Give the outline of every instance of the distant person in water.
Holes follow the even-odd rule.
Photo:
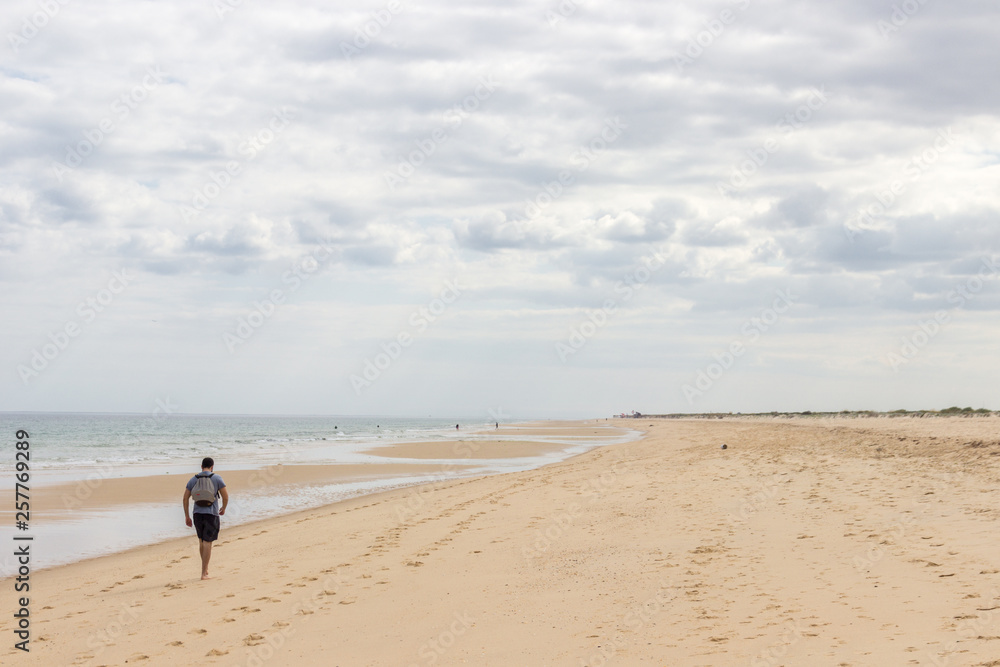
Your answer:
[[[209,579],[208,569],[213,543],[218,538],[220,530],[220,517],[225,514],[228,503],[228,492],[222,477],[214,473],[214,459],[207,457],[202,460],[202,471],[191,478],[187,484],[183,497],[183,504],[185,516],[185,522],[188,527],[194,527],[198,538],[203,580]],[[194,497],[193,522],[189,509],[189,501]],[[220,509],[218,500],[221,496],[222,502]]]
[[[456,430],[459,430],[459,424],[456,424]]]
[[[499,425],[497,421],[496,424],[496,429],[498,429]]]

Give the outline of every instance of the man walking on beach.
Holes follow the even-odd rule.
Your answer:
[[[191,478],[187,484],[183,499],[186,526],[194,526],[199,540],[199,548],[202,566],[202,580],[209,579],[208,566],[211,556],[212,544],[218,537],[220,529],[220,516],[224,515],[228,502],[228,492],[221,476],[214,474],[214,459],[207,457],[202,460],[202,472]],[[202,478],[208,478],[202,485],[210,484],[208,496],[212,500],[202,499],[206,494],[197,488]],[[194,495],[195,501],[193,512],[194,517],[193,522],[189,510],[189,501]],[[220,495],[222,500],[221,509],[218,502]]]

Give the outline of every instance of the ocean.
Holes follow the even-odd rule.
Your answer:
[[[263,469],[279,464],[363,464],[373,471],[364,479],[328,484],[280,485],[241,491],[238,503],[232,503],[223,524],[230,526],[310,508],[362,495],[449,478],[526,470],[563,459],[601,445],[634,439],[635,432],[590,438],[546,436],[530,438],[563,446],[559,451],[528,458],[498,459],[390,459],[365,453],[370,447],[395,443],[495,439],[519,440],[522,436],[493,434],[494,422],[464,423],[460,419],[338,416],[269,416],[156,414],[0,413],[0,438],[8,455],[0,459],[0,485],[10,490],[10,507],[0,506],[0,515],[10,518],[0,526],[0,540],[30,534],[35,541],[33,569],[57,565],[186,535],[179,500],[187,477],[197,471],[203,456],[214,457],[217,471]],[[34,513],[27,533],[15,528],[14,505],[15,470],[14,439],[20,429],[30,434],[30,489],[61,484],[76,484],[76,497],[85,498],[107,478],[178,475],[178,497],[173,503],[148,502],[136,497],[136,503],[103,510],[78,509],[71,496],[64,506],[45,514]],[[399,463],[439,465],[436,473],[399,474]],[[16,570],[11,556],[0,557],[0,576],[8,576]]]
[[[457,420],[380,417],[98,414],[63,413],[0,413],[0,435],[12,437],[16,430],[23,429],[32,435],[33,469],[68,471],[107,464],[131,466],[136,469],[174,464],[190,466],[205,456],[239,462],[240,467],[254,467],[273,463],[283,458],[294,457],[297,463],[335,463],[344,461],[344,453],[356,446],[445,439],[455,437]],[[0,471],[13,468],[12,460],[0,462]],[[487,427],[486,422],[466,425],[467,429]]]

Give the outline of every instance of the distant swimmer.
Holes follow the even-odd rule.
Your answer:
[[[459,430],[459,426],[460,425],[456,424],[456,430]]]
[[[498,429],[499,425],[497,421],[496,424],[496,429]]]

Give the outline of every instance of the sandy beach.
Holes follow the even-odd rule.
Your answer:
[[[80,483],[64,483],[41,487],[35,490],[32,500],[35,514],[56,521],[70,518],[62,512],[68,508],[85,510],[111,508],[121,505],[134,505],[138,502],[152,503],[169,502],[180,502],[177,492],[191,475],[161,474],[146,476],[101,479],[91,486],[83,485],[87,492],[79,493]],[[369,465],[276,465],[250,470],[224,470],[224,477],[227,484],[239,489],[258,489],[283,485],[305,486],[364,480],[396,475],[415,474],[432,475],[440,471],[440,465],[385,465],[374,469]],[[455,471],[462,471],[467,467],[455,465]]]
[[[641,440],[601,448],[536,470],[437,483],[371,495],[275,519],[224,529],[212,557],[212,581],[200,582],[195,538],[176,540],[31,574],[31,652],[14,650],[16,594],[11,579],[2,581],[3,665],[573,665],[791,666],[1000,665],[1000,550],[996,548],[1000,443],[998,418],[801,419],[624,420],[624,426],[647,431]],[[564,425],[581,436],[594,423]],[[416,459],[413,446],[394,455]],[[227,478],[235,498],[240,488]]]

